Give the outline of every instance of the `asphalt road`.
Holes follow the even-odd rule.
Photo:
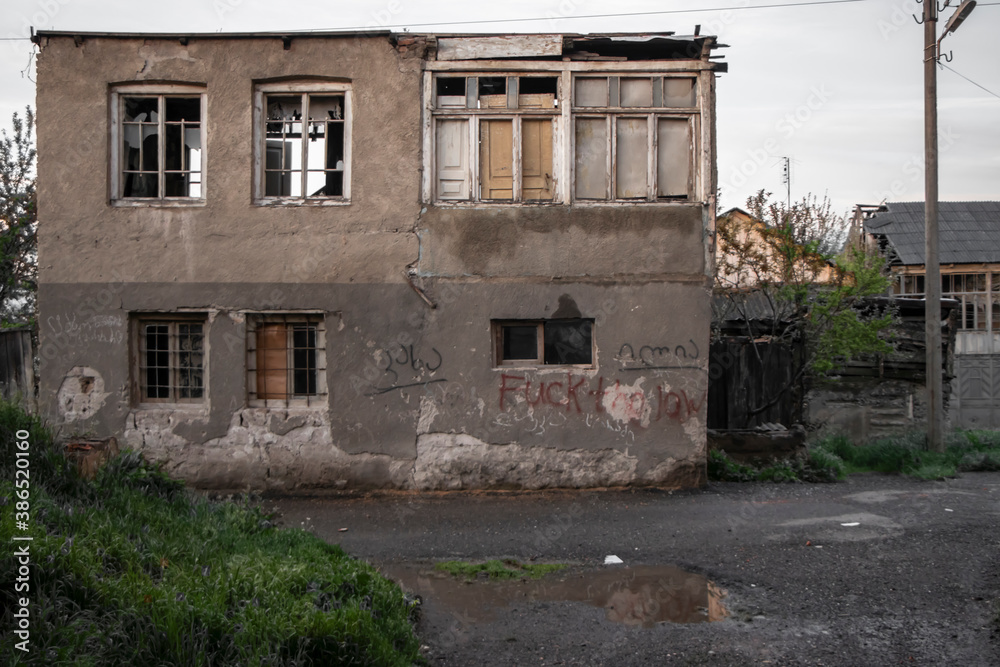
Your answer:
[[[845,482],[823,485],[713,484],[698,491],[623,490],[401,494],[346,498],[268,500],[280,511],[284,525],[302,525],[355,556],[371,562],[425,599],[418,631],[431,663],[440,666],[519,665],[1000,665],[1000,473],[970,473],[952,481],[924,482],[896,476],[857,475]],[[484,560],[495,558],[572,564],[570,568],[535,582],[461,582],[433,573],[433,563],[443,560]],[[622,565],[603,565],[608,555],[619,556]]]

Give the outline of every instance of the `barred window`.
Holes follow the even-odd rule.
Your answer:
[[[248,318],[247,362],[249,399],[253,405],[269,407],[305,406],[326,404],[326,348],[324,319],[319,315],[288,315],[253,316]]]
[[[138,323],[138,374],[139,400],[143,403],[199,403],[204,401],[206,393],[205,362],[205,316],[194,318],[181,320],[141,319]]]

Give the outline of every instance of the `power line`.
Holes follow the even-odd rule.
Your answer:
[[[751,6],[737,6],[691,9],[622,13],[595,14],[576,16],[559,16],[524,18],[431,22],[412,24],[405,24],[407,28],[435,26],[446,26],[541,21],[560,20],[572,20],[598,18],[611,18],[709,12],[749,10],[839,4],[864,2],[868,0],[813,0],[811,1]],[[359,27],[336,28],[347,31],[371,29],[371,26]],[[307,32],[322,31],[313,30]]]
[[[970,79],[944,63],[939,61],[939,64],[943,67],[947,69],[969,82],[991,95],[1000,99],[1000,95],[997,94],[978,83]],[[999,2],[994,4],[1000,4]]]
[[[752,6],[746,5],[706,8],[620,13],[594,14],[575,16],[562,16],[475,20],[430,22],[410,24],[391,24],[394,25],[404,25],[408,28],[436,26],[448,26],[524,22],[559,20],[573,20],[599,18],[615,18],[693,13],[754,10],[854,3],[869,1],[867,0],[812,0],[801,2],[780,3]],[[373,26],[356,26],[354,27],[338,27],[333,30],[353,31],[358,30],[370,30]],[[2,37],[0,41],[30,41],[29,37]],[[328,29],[315,29],[288,32],[320,32]],[[982,4],[1000,4],[1000,3],[979,3]]]

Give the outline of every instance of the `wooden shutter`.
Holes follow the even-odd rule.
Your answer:
[[[470,169],[468,136],[469,132],[467,120],[438,120],[436,124],[436,144],[437,194],[439,199],[450,200],[466,200],[470,198]]]
[[[511,120],[482,120],[480,124],[480,150],[481,198],[491,200],[513,199],[513,124]]]
[[[549,200],[553,199],[552,166],[553,157],[552,144],[552,121],[548,119],[523,119],[522,125],[522,195],[524,200]]]
[[[282,323],[269,323],[259,325],[256,331],[256,359],[257,399],[286,399],[288,395],[288,349],[288,334],[286,325]]]

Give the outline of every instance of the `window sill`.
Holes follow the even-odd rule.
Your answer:
[[[347,206],[351,204],[350,199],[290,198],[258,198],[253,201],[255,206],[266,207],[297,207],[301,206],[310,207]]]
[[[183,198],[173,199],[147,198],[140,199],[114,199],[110,202],[112,207],[119,208],[188,208],[205,207],[207,203],[206,199],[187,199]]]
[[[493,371],[508,371],[512,370],[521,371],[531,370],[538,371],[597,371],[597,364],[512,364],[497,365],[493,367]]]
[[[131,409],[142,411],[160,411],[183,412],[193,414],[208,414],[211,409],[207,401],[200,403],[187,403],[153,402],[154,403],[141,402],[133,405]]]
[[[441,200],[432,203],[432,205],[441,208],[454,208],[458,209],[473,208],[489,208],[552,207],[607,207],[611,208],[640,206],[651,207],[704,206],[705,202],[694,200],[666,200],[660,201],[638,200],[608,201],[586,200],[579,200],[571,202],[555,202],[539,201],[517,202],[481,201],[463,201]]]
[[[269,410],[284,410],[306,412],[315,412],[325,410],[330,407],[328,396],[322,396],[310,397],[307,403],[307,399],[294,399],[287,401],[252,399],[248,401],[247,407],[251,409]]]

